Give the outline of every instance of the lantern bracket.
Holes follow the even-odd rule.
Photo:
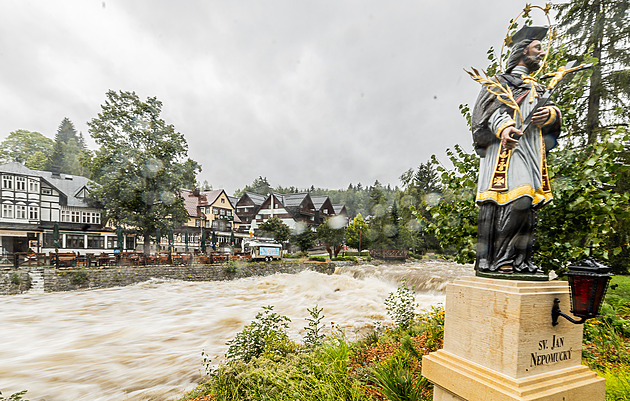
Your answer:
[[[577,324],[583,324],[588,318],[583,317],[582,316],[580,320],[576,320],[572,318],[566,314],[562,312],[561,311],[559,306],[560,302],[561,301],[557,298],[554,299],[554,304],[552,310],[552,325],[555,326],[558,324],[558,317],[561,316],[563,317],[572,323]]]

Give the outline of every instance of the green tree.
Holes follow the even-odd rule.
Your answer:
[[[392,224],[390,219],[387,198],[381,184],[377,180],[371,188],[369,199],[371,217],[369,221],[370,225],[371,240],[373,247],[381,249],[388,249],[392,247],[392,242],[390,238],[395,235],[397,228]]]
[[[321,242],[325,244],[326,249],[329,254],[330,258],[336,257],[339,253],[342,247],[343,242],[345,238],[345,231],[343,227],[338,227],[333,218],[329,218],[322,224],[317,227],[317,237]]]
[[[291,242],[298,246],[301,252],[306,252],[314,246],[316,238],[316,233],[312,231],[310,227],[308,227],[300,233],[291,236]]]
[[[46,165],[46,170],[51,171],[58,168],[62,173],[77,175],[86,175],[90,172],[81,162],[82,157],[87,150],[84,139],[81,134],[77,133],[73,123],[68,118],[64,118],[58,128],[53,147],[52,153],[49,158]]]
[[[354,248],[361,250],[370,248],[371,243],[370,236],[371,238],[369,224],[365,221],[360,213],[351,222],[346,229],[345,233],[345,237],[346,243],[349,247]]]
[[[26,130],[17,130],[10,133],[6,139],[0,145],[0,163],[19,162],[23,164],[27,167],[36,170],[43,170],[46,166],[46,162],[52,153],[53,145],[52,140],[39,133]]]
[[[251,185],[247,185],[241,190],[235,191],[234,196],[238,197],[242,196],[245,192],[251,192],[262,195],[266,195],[274,191],[273,190],[266,177],[260,176],[254,180]]]
[[[403,187],[402,191],[397,192],[395,200],[401,206],[398,210],[400,217],[398,225],[398,247],[402,249],[410,249],[414,252],[420,252],[424,253],[430,249],[436,250],[440,248],[438,239],[426,230],[426,224],[422,221],[431,219],[430,213],[425,209],[425,205],[437,202],[441,198],[442,188],[436,167],[430,160],[425,163],[421,163],[416,170],[410,169],[401,175],[400,179]],[[411,211],[412,208],[422,213],[423,220],[419,221]]]
[[[421,204],[418,208],[412,207],[413,212],[424,228],[439,241],[441,247],[451,252],[459,263],[470,263],[474,261],[478,210],[475,203],[478,169],[478,163],[477,156],[463,150],[461,146],[455,145],[454,149],[447,149],[446,154],[454,168],[449,169],[440,164],[436,157],[432,156],[431,162],[440,176],[442,184],[442,196],[434,202]]]
[[[280,220],[277,216],[273,216],[264,222],[259,225],[259,229],[264,232],[270,233],[276,241],[283,242],[287,241],[290,237],[291,233],[289,227]]]
[[[104,205],[108,218],[116,225],[123,224],[144,236],[144,250],[148,253],[150,237],[158,228],[163,232],[186,221],[188,217],[179,189],[194,186],[199,165],[187,157],[187,144],[184,136],[160,118],[162,103],[153,96],[143,101],[133,92],[119,91],[107,91],[105,104],[101,106],[101,112],[88,123],[90,134],[100,147],[89,164],[94,178],[100,185],[92,191],[92,196]]]

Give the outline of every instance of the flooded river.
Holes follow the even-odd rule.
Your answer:
[[[422,262],[393,265],[341,267],[334,275],[305,272],[295,275],[282,274],[220,282],[187,282],[155,280],[126,287],[58,293],[0,296],[0,390],[5,397],[17,391],[29,390],[25,397],[31,401],[128,400],[163,400],[176,399],[195,386],[202,376],[202,349],[216,362],[228,347],[224,344],[253,319],[262,306],[273,305],[277,313],[291,317],[290,335],[297,340],[301,340],[308,313],[306,309],[318,305],[323,308],[324,322],[329,328],[332,321],[343,329],[352,340],[376,321],[387,321],[384,300],[399,284],[403,278],[416,285],[418,302],[421,308],[445,302],[443,290],[446,283],[460,276],[473,274],[471,267],[442,262]]]

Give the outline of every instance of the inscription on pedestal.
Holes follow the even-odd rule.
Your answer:
[[[564,345],[564,337],[554,335],[550,338],[546,339],[541,339],[538,343],[538,350],[531,353],[530,368],[537,366],[548,365],[563,361],[571,360],[572,357],[575,357],[575,353],[572,347],[566,348]]]

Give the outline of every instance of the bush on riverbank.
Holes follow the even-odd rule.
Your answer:
[[[331,335],[324,337],[319,334],[323,328],[321,310],[316,307],[308,310],[310,314],[309,324],[305,329],[307,337],[302,345],[290,340],[286,332],[288,318],[275,314],[272,307],[268,306],[230,342],[226,361],[214,369],[207,369],[209,361],[205,360],[208,374],[205,381],[181,400],[312,400],[344,400],[361,401],[390,399],[429,400],[432,391],[430,384],[420,376],[421,356],[440,347],[444,313],[441,308],[436,308],[400,325],[385,325],[377,323],[374,330],[355,343],[348,341],[342,331],[334,327]],[[388,312],[393,319],[395,314],[414,315],[413,310],[401,311],[414,308],[413,304],[405,300],[397,303],[398,307]],[[399,291],[389,295],[392,301],[401,295]]]

